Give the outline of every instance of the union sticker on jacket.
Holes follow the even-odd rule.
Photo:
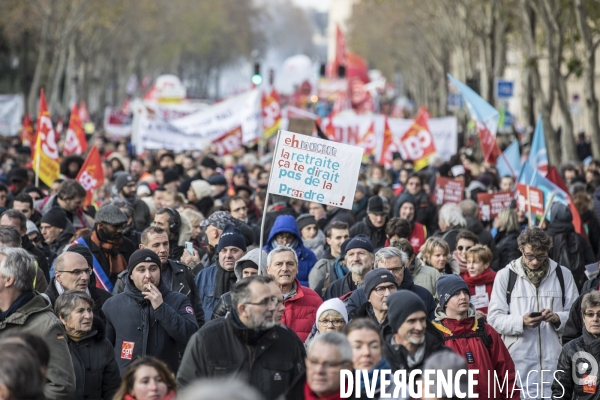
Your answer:
[[[194,311],[192,307],[190,306],[186,306],[185,309],[188,314],[192,314],[193,316],[194,312]]]
[[[121,358],[124,359],[130,360],[132,359],[135,342],[123,341],[122,343]]]

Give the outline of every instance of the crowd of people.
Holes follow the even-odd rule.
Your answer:
[[[414,172],[412,162],[395,154],[390,170],[369,161],[361,169],[351,210],[267,193],[273,154],[259,155],[256,148],[244,148],[239,154],[219,157],[211,153],[174,154],[163,149],[136,157],[127,143],[114,144],[101,137],[93,139],[102,154],[106,183],[94,193],[92,205],[85,205],[86,190],[74,179],[83,162],[79,155],[63,158],[60,178],[49,187],[36,187],[26,151],[15,145],[3,154],[0,183],[0,399],[257,399],[341,399],[341,370],[367,370],[372,382],[357,383],[360,398],[385,398],[376,370],[410,371],[429,369],[479,369],[475,394],[484,399],[550,398],[563,399],[596,399],[600,349],[600,279],[595,274],[600,256],[600,162],[564,166],[561,171],[585,228],[577,234],[570,208],[557,201],[541,221],[514,204],[491,221],[480,221],[477,193],[514,190],[515,178],[499,175],[494,166],[480,165],[465,151],[445,162],[433,156],[427,168]],[[464,201],[436,206],[431,197],[438,176],[465,182]],[[462,382],[441,398],[457,398]]]

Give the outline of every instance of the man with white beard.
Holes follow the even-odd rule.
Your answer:
[[[345,276],[333,282],[327,289],[323,297],[326,300],[337,297],[344,299],[347,295],[363,285],[365,275],[374,268],[374,250],[370,239],[365,235],[357,235],[347,244],[346,249],[345,261],[349,271]]]

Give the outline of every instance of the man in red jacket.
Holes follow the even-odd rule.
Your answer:
[[[480,398],[491,399],[519,399],[521,392],[515,381],[515,367],[512,359],[500,336],[483,318],[475,319],[475,309],[470,303],[470,294],[468,286],[463,279],[456,275],[444,275],[437,281],[436,290],[440,304],[436,311],[436,320],[432,323],[444,336],[445,344],[461,356],[465,358],[469,369],[480,370],[477,376],[478,384],[473,388]],[[498,383],[505,386],[499,388]]]
[[[322,303],[321,297],[311,289],[301,285],[296,276],[298,272],[298,259],[295,251],[290,247],[279,245],[268,254],[267,261],[267,272],[274,280],[280,289],[283,296],[285,308],[281,322],[296,332],[300,339],[304,342],[310,333],[315,322],[317,310]]]

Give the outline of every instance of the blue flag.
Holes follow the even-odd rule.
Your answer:
[[[500,177],[511,176],[516,179],[519,173],[521,160],[520,159],[520,152],[519,147],[518,140],[514,140],[505,150],[502,156],[497,158],[497,169]]]
[[[539,170],[543,176],[546,176],[548,169],[548,158],[546,145],[545,140],[543,124],[541,114],[538,119],[531,143],[530,152],[528,161],[530,165],[534,168]]]
[[[522,167],[518,180],[518,182],[524,184],[538,188],[544,192],[544,198],[548,199],[550,194],[554,193],[554,197],[553,202],[558,201],[568,206],[571,202],[568,194],[555,184],[540,174],[538,170],[534,169],[529,162],[525,162]]]

